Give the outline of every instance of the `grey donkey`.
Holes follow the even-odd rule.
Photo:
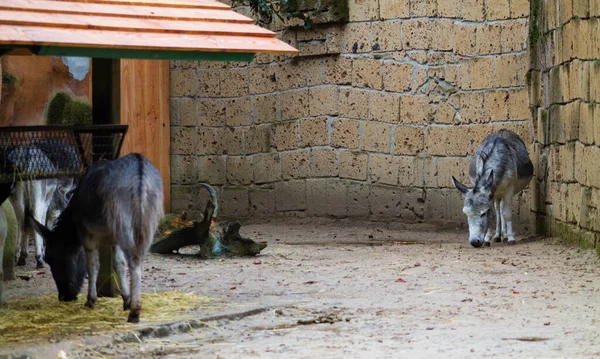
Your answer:
[[[475,152],[469,168],[469,175],[473,188],[469,188],[452,176],[453,185],[464,195],[464,203],[463,212],[467,215],[469,227],[469,242],[473,247],[489,246],[492,235],[491,223],[492,219],[492,206],[496,215],[496,228],[493,237],[494,243],[504,241],[510,244],[516,244],[512,224],[512,197],[522,191],[529,183],[533,176],[533,166],[524,142],[518,135],[511,131],[502,129],[487,136]]]
[[[114,267],[118,277],[125,310],[130,309],[128,322],[138,323],[141,306],[141,282],[143,257],[152,243],[163,213],[163,187],[160,173],[152,163],[140,154],[130,154],[116,160],[99,162],[89,167],[75,191],[66,209],[60,216],[53,231],[49,229],[27,214],[34,227],[46,240],[46,260],[49,265],[59,293],[59,300],[64,301],[76,300],[85,276],[85,266],[87,261],[88,285],[88,293],[86,307],[93,308],[97,299],[96,285],[99,268],[99,247],[109,246],[113,247]],[[126,263],[129,267],[130,285],[126,281]]]

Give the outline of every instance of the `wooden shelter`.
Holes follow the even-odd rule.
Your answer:
[[[165,188],[166,203],[168,204],[170,187],[169,70],[168,61],[139,61],[130,59],[251,61],[256,53],[273,53],[296,54],[297,50],[276,38],[275,33],[255,25],[253,20],[231,10],[229,6],[213,0],[4,0],[0,4],[0,55],[80,56],[92,58],[92,100],[94,124],[128,124],[130,129],[123,145],[122,153],[135,151],[145,154],[161,171]],[[109,251],[102,254],[102,269],[98,279],[99,295],[114,296],[113,281],[109,280],[111,272]]]

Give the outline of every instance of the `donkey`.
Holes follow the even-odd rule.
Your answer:
[[[35,229],[46,239],[47,247],[46,258],[59,291],[59,300],[64,301],[76,300],[85,276],[85,262],[87,262],[88,284],[88,293],[86,307],[93,308],[97,299],[96,285],[99,268],[99,247],[112,245],[115,270],[119,280],[124,310],[130,309],[128,322],[138,323],[141,306],[141,288],[142,260],[152,242],[163,213],[163,188],[161,176],[155,166],[141,154],[133,153],[112,161],[97,162],[88,168],[66,209],[60,216],[53,231],[49,229],[27,214]],[[125,264],[129,266],[130,286],[126,281]],[[80,256],[85,248],[85,261]]]
[[[496,227],[493,242],[499,242],[504,241],[511,245],[516,243],[513,231],[512,220],[512,197],[522,191],[529,183],[533,176],[533,166],[523,140],[515,133],[504,128],[486,137],[475,153],[469,168],[469,175],[473,188],[471,189],[461,183],[452,175],[452,181],[454,185],[464,196],[464,203],[463,212],[467,215],[469,227],[469,242],[473,247],[490,246],[492,214],[492,205],[496,215]]]

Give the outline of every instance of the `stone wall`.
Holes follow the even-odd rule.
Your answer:
[[[529,0],[349,0],[348,22],[329,22],[325,19],[308,32],[292,24],[274,23],[273,28],[279,37],[301,50],[297,57],[258,55],[253,63],[173,62],[171,73],[173,210],[200,211],[206,200],[198,182],[207,182],[219,188],[223,215],[240,217],[282,214],[363,218],[377,220],[414,220],[464,222],[460,193],[451,186],[450,176],[454,175],[468,183],[467,171],[471,155],[486,135],[502,127],[514,130],[530,143],[530,116],[526,80],[529,64],[527,45]],[[516,230],[526,230],[529,223],[529,195],[525,192],[515,203]]]
[[[535,157],[539,160],[537,175],[532,188],[532,208],[537,216],[537,231],[549,235],[557,235],[586,247],[594,247],[600,227],[598,208],[600,197],[600,76],[600,0],[549,0],[532,3],[531,49],[530,94],[534,120]]]

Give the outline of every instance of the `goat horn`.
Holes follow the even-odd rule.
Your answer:
[[[202,183],[200,185],[206,188],[209,193],[211,200],[214,205],[214,208],[213,217],[217,217],[218,215],[218,210],[219,208],[217,199],[217,195],[215,189],[208,184]]]

